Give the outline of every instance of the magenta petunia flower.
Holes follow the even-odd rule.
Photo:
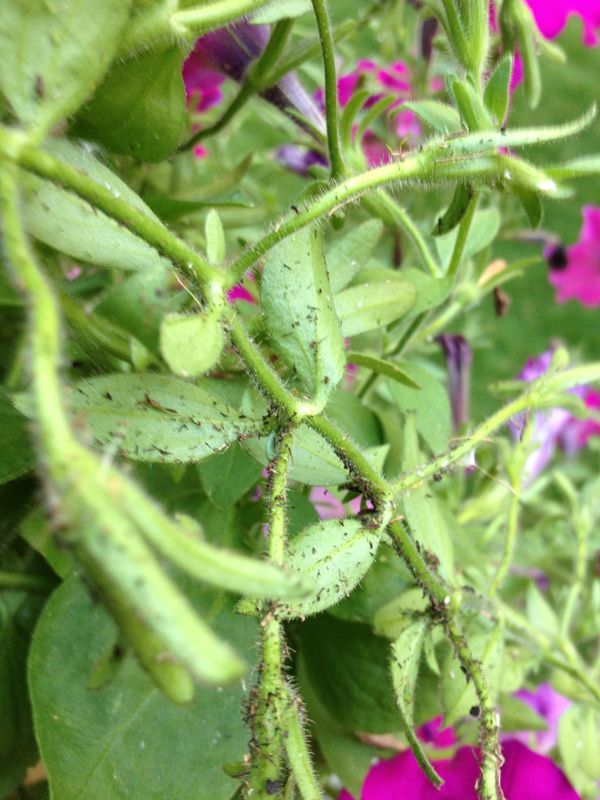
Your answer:
[[[551,459],[556,449],[561,448],[570,457],[587,444],[590,437],[600,435],[600,423],[592,419],[579,419],[564,408],[555,408],[548,411],[540,411],[535,414],[532,436],[532,444],[537,446],[528,458],[524,468],[525,484],[529,483],[541,472]],[[532,381],[542,376],[549,369],[554,349],[550,349],[538,356],[529,358],[517,378],[524,381]],[[600,394],[586,386],[573,387],[570,392],[581,398],[587,408],[594,410],[600,407]],[[526,420],[525,415],[521,414],[511,420],[509,426],[514,437],[519,438],[523,431]]]
[[[226,76],[239,83],[243,80],[249,67],[262,53],[268,41],[270,29],[268,25],[253,25],[243,21],[211,32],[198,39],[183,65],[183,75],[188,101],[201,112],[221,101],[220,86]],[[295,121],[310,132],[314,128],[325,131],[324,117],[311,96],[305,90],[294,72],[290,72],[277,83],[261,92],[261,97],[293,116]]]
[[[526,0],[532,12],[541,34],[548,39],[554,38],[561,33],[571,15],[577,15],[583,20],[583,41],[586,46],[595,46],[598,42],[597,31],[600,27],[600,0]]]
[[[361,508],[361,495],[355,498],[346,504],[343,503],[325,487],[319,486],[314,486],[310,493],[310,499],[318,515],[321,520],[344,518],[350,514],[354,515],[358,514]]]
[[[465,746],[459,749],[452,759],[432,762],[444,781],[444,785],[438,790],[431,784],[418,765],[411,751],[404,751],[390,760],[381,761],[372,767],[363,784],[360,800],[474,800],[478,800],[476,787],[479,776],[479,749]],[[501,785],[505,796],[511,800],[529,800],[534,797],[546,800],[578,800],[579,796],[570,784],[564,774],[550,759],[531,750],[519,741],[512,739],[504,742],[502,746],[504,761],[501,770]],[[337,800],[354,800],[348,792],[343,791]]]
[[[547,248],[545,254],[549,267],[549,280],[556,290],[556,301],[562,303],[574,298],[584,306],[593,307],[600,305],[600,207],[586,206],[582,209],[583,221],[579,241],[575,244],[565,248],[561,246]]]
[[[514,696],[528,705],[543,718],[547,725],[547,730],[539,731],[524,731],[512,734],[511,737],[528,745],[534,742],[536,751],[545,754],[549,753],[557,744],[558,726],[560,718],[565,711],[572,705],[571,701],[553,689],[549,683],[543,683],[533,691],[526,689],[519,689]]]

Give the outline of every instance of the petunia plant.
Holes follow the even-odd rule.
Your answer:
[[[567,228],[541,229],[545,209],[576,205],[575,178],[597,193],[600,156],[594,150],[595,105],[583,90],[572,115],[544,103],[545,62],[576,61],[583,47],[550,43],[573,13],[583,20],[585,45],[593,46],[600,19],[595,3],[562,3],[556,16],[525,0],[376,0],[358,5],[350,0],[4,0],[0,6],[0,200],[2,243],[0,282],[0,499],[0,798],[226,800],[427,797],[525,800],[529,792],[559,800],[596,797],[600,740],[600,626],[598,456],[600,364],[587,344],[542,321],[514,314],[510,297],[545,259],[559,300],[598,306],[598,210],[588,198],[580,243]],[[490,321],[513,331],[514,347],[494,345]],[[548,279],[536,271],[534,298],[548,290]],[[575,136],[586,149],[569,154]]]

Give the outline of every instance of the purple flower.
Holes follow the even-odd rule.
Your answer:
[[[361,800],[473,800],[477,800],[477,784],[479,777],[479,749],[466,746],[459,748],[452,759],[432,762],[445,783],[439,791],[431,784],[418,765],[411,751],[404,751],[390,760],[380,761],[371,768],[362,787]],[[547,800],[578,800],[578,796],[561,770],[548,758],[532,751],[519,741],[512,739],[504,742],[502,746],[504,761],[501,770],[501,785],[505,796],[511,800],[528,800],[532,798],[543,798]],[[337,800],[353,800],[350,794],[343,790]]]
[[[188,98],[200,97],[198,110],[204,110],[219,101],[217,91],[226,76],[239,83],[243,80],[250,65],[260,56],[268,41],[270,29],[268,25],[252,25],[243,21],[224,28],[218,29],[198,39],[183,66],[183,76]],[[277,84],[262,91],[259,95],[292,116],[295,122],[310,132],[313,127],[323,132],[325,128],[323,114],[293,72],[284,76]]]
[[[534,691],[523,689],[516,692],[515,696],[529,706],[542,717],[548,726],[547,730],[531,732],[525,731],[510,735],[524,744],[531,744],[532,739],[535,743],[535,748],[539,753],[547,754],[553,749],[557,742],[558,724],[561,716],[571,705],[571,701],[553,689],[549,683],[543,683]]]
[[[555,408],[549,411],[536,412],[533,423],[532,444],[537,445],[536,449],[528,458],[524,469],[525,483],[530,483],[543,469],[551,459],[557,447],[562,448],[570,456],[585,446],[591,436],[600,435],[600,423],[590,419],[579,419],[564,408]],[[517,378],[528,382],[538,378],[547,372],[552,359],[553,349],[549,349],[539,356],[529,358]],[[581,398],[588,409],[600,409],[600,394],[585,386],[573,387],[570,392]],[[526,415],[517,415],[509,424],[513,435],[516,439],[521,436],[526,422]]]
[[[582,209],[583,221],[579,242],[566,248],[561,246],[546,248],[545,254],[549,267],[549,281],[557,289],[556,302],[563,303],[570,299],[577,299],[583,306],[592,307],[600,306],[600,207],[586,206]]]
[[[448,391],[451,404],[454,434],[458,434],[467,422],[469,414],[470,372],[472,360],[472,351],[468,341],[461,335],[444,334],[435,338],[441,346],[445,355],[448,377]]]

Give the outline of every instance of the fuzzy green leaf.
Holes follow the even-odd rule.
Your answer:
[[[328,249],[327,258],[327,263],[331,289],[334,294],[344,289],[367,263],[381,236],[383,229],[381,220],[373,219],[360,224],[345,234]]]
[[[170,462],[196,462],[225,448],[239,437],[255,434],[261,425],[260,420],[243,417],[231,407],[210,392],[210,382],[194,385],[165,375],[153,374],[123,375],[106,376],[80,381],[71,390],[71,406],[81,413],[91,429],[95,444],[100,447],[110,449],[135,460]]]
[[[155,249],[72,193],[28,173],[23,173],[22,180],[25,190],[24,216],[28,232],[46,244],[78,260],[104,266],[127,270],[142,270],[146,271],[170,268],[169,262],[159,256]],[[153,219],[157,219],[147,206],[121,179],[94,157],[89,146],[75,144],[65,139],[51,139],[43,146],[51,155],[88,176],[110,190],[114,195],[126,201]]]
[[[115,641],[115,624],[101,607],[93,603],[80,581],[71,578],[54,594],[41,619],[34,638],[29,667],[36,733],[51,785],[52,796],[64,800],[105,800],[118,794],[131,800],[147,800],[149,785],[155,797],[179,799],[193,797],[199,800],[229,800],[237,785],[222,769],[222,764],[242,758],[249,734],[241,719],[242,688],[239,682],[220,691],[198,688],[195,700],[187,707],[176,706],[162,695],[132,657],[126,657],[113,680],[101,689],[92,691],[87,686],[94,669]],[[254,621],[234,615],[230,603],[214,592],[196,590],[195,603],[202,614],[212,614],[211,623],[224,630],[238,648],[250,655],[256,633]]]
[[[402,103],[400,110],[406,109],[411,111],[427,124],[435,131],[443,134],[450,133],[454,133],[462,129],[460,116],[455,108],[447,104],[432,100],[420,100],[418,101],[409,101]]]
[[[409,311],[416,301],[416,289],[408,282],[388,280],[382,283],[370,283],[358,285],[344,290],[335,296],[335,308],[341,323],[342,332],[344,336],[353,336],[373,330],[384,327],[400,318]]]
[[[110,65],[119,44],[121,32],[128,18],[130,0],[102,0],[101,4],[93,0],[4,0],[0,5],[0,51],[2,55],[2,69],[0,73],[0,88],[20,122],[44,133],[57,123],[75,112],[96,87]]]
[[[182,314],[168,314],[162,320],[160,332],[160,343],[161,353],[172,372],[181,377],[196,377],[210,370],[218,361],[225,342],[218,311],[190,315]]]
[[[342,378],[345,366],[343,342],[339,323],[335,313],[322,246],[322,233],[316,228],[302,230],[282,242],[269,253],[265,263],[261,284],[261,298],[266,326],[274,348],[286,364],[298,377],[302,390],[319,408],[323,408],[330,393]]]
[[[292,541],[285,562],[294,571],[313,580],[315,588],[306,598],[279,606],[278,613],[284,618],[304,617],[326,609],[348,595],[368,570],[375,557],[381,532],[365,528],[358,519],[324,520],[305,530]]]

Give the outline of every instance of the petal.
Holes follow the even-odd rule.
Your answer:
[[[550,759],[531,750],[519,741],[510,740],[503,743],[503,753],[505,760],[501,773],[501,783],[503,791],[510,800],[526,800],[537,797],[542,797],[548,800],[579,800],[579,796],[572,787],[563,773]]]

